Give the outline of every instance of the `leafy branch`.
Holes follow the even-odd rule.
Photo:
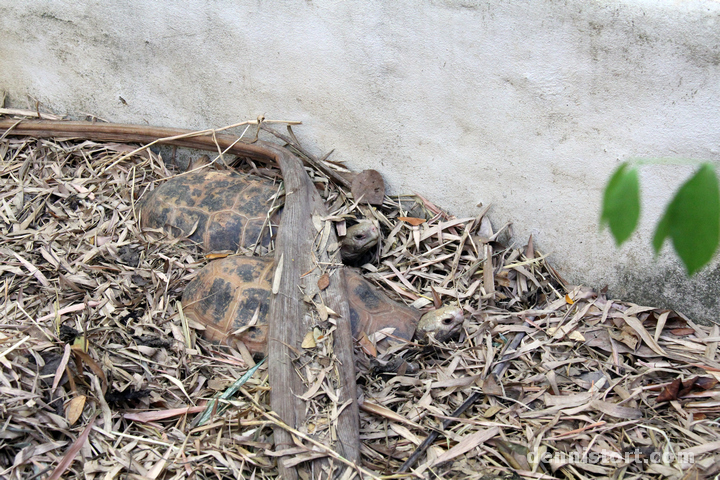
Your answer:
[[[714,167],[711,163],[702,163],[694,175],[681,186],[668,206],[656,229],[652,244],[657,255],[668,236],[672,241],[674,248],[690,275],[694,274],[711,260],[720,242],[720,191]],[[625,162],[619,166],[610,179],[604,193],[601,217],[601,226],[608,225],[618,247],[627,240],[636,228],[640,217],[640,190],[638,170],[640,163],[632,164]]]

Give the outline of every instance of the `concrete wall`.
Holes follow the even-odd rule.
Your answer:
[[[642,231],[618,251],[607,233],[597,229],[602,188],[616,164],[632,156],[717,158],[720,121],[720,3],[672,1],[590,2],[586,0],[490,1],[363,1],[247,2],[220,0],[174,2],[126,0],[77,2],[53,0],[27,2],[0,0],[0,89],[7,91],[11,105],[23,107],[38,100],[50,111],[75,115],[89,112],[111,121],[193,128],[215,127],[258,116],[304,121],[297,133],[320,154],[334,148],[333,160],[344,160],[355,169],[380,169],[393,192],[419,192],[456,215],[473,215],[479,202],[493,203],[492,218],[498,226],[510,220],[519,243],[532,233],[540,249],[552,252],[552,262],[569,280],[599,287],[609,283],[612,294],[652,305],[673,305],[697,319],[716,320],[720,272],[713,266],[692,280],[685,279],[669,248],[654,262],[649,247],[653,227],[670,195],[690,167],[644,168]]]

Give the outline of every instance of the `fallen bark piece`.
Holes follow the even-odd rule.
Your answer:
[[[385,195],[385,188],[384,181],[380,173],[375,170],[365,170],[355,176],[352,182],[351,191],[355,200],[361,203],[367,203],[371,205],[382,205]]]

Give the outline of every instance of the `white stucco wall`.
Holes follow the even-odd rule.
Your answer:
[[[716,320],[720,275],[714,266],[692,280],[685,279],[669,248],[654,262],[649,246],[653,227],[671,192],[690,171],[687,167],[647,168],[643,171],[643,229],[620,251],[598,227],[601,191],[616,164],[632,156],[717,158],[720,121],[720,2],[651,1],[591,2],[586,0],[490,1],[369,1],[243,2],[232,0],[170,2],[127,0],[74,2],[54,0],[26,2],[0,0],[0,89],[7,91],[11,105],[23,107],[38,99],[47,110],[75,115],[89,112],[111,121],[190,128],[217,127],[259,115],[305,122],[296,132],[320,154],[334,148],[333,160],[345,160],[353,169],[380,169],[393,192],[419,192],[456,215],[473,215],[479,202],[493,203],[492,218],[498,226],[510,220],[519,243],[533,234],[540,249],[552,252],[552,262],[567,279],[599,287],[609,283],[612,294],[640,302],[674,306],[697,319]]]

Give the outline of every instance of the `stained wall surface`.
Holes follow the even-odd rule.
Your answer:
[[[189,0],[184,2],[124,0],[75,2],[54,0],[20,1],[0,0],[0,86],[12,107],[28,107],[39,101],[45,110],[77,116],[88,112],[109,121],[200,129],[226,125],[257,116],[304,121],[296,133],[319,154],[335,149],[332,157],[356,169],[375,168],[382,172],[393,193],[418,192],[458,216],[475,215],[478,203],[492,204],[492,220],[497,227],[511,221],[516,241],[523,244],[532,233],[539,250],[551,253],[551,261],[569,281],[600,287],[608,285],[613,296],[651,305],[674,306],[697,320],[717,320],[720,274],[716,265],[688,281],[668,247],[656,261],[650,251],[653,228],[672,192],[692,170],[691,166],[642,168],[643,206],[641,230],[619,251],[598,224],[602,189],[615,166],[632,157],[673,157],[717,161],[720,123],[720,2],[646,1],[590,2],[586,0],[490,1],[350,1],[260,2]]]

